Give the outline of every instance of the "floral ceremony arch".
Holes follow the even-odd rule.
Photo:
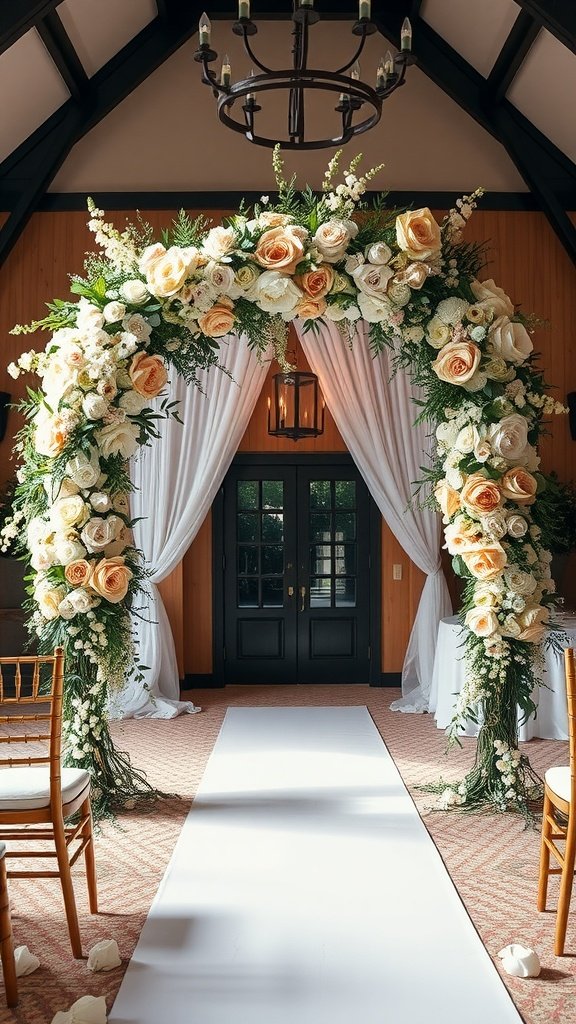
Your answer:
[[[536,710],[532,695],[538,680],[542,642],[554,599],[548,547],[554,538],[553,491],[539,467],[537,444],[545,416],[565,410],[548,395],[529,335],[538,321],[519,312],[493,280],[479,281],[484,248],[463,242],[462,233],[482,190],[458,201],[439,226],[429,210],[388,210],[381,195],[369,209],[362,197],[378,167],[359,177],[357,156],[336,185],[339,154],[330,162],[319,195],[285,180],[279,151],[273,157],[280,198],[272,205],[265,196],[252,210],[242,209],[219,227],[181,212],[159,242],[143,220],[117,232],[89,199],[90,227],[100,251],[87,257],[84,277],[72,276],[72,300],[53,300],[44,319],[14,329],[14,333],[50,332],[44,351],[26,351],[9,371],[37,373],[41,385],[21,404],[27,420],[15,443],[20,462],[13,519],[4,530],[4,543],[16,535],[29,566],[29,630],[41,653],[63,644],[66,651],[65,725],[68,762],[93,772],[96,813],[108,813],[147,790],[146,780],[113,745],[105,716],[109,695],[138,670],[132,623],[147,573],[140,553],[132,544],[127,460],[157,436],[158,416],[179,416],[167,398],[154,413],[149,404],[164,392],[169,366],[193,386],[200,368],[217,367],[219,341],[243,334],[258,351],[271,345],[284,365],[288,322],[298,318],[307,333],[317,330],[319,321],[331,321],[351,344],[359,344],[356,324],[365,321],[374,358],[388,345],[396,368],[409,373],[424,395],[417,413],[436,435],[436,451],[418,483],[428,506],[442,510],[446,546],[464,586],[461,617],[465,632],[466,681],[449,734],[454,740],[467,717],[481,722],[475,766],[462,782],[442,787],[440,807],[489,805],[526,812],[537,781],[517,742],[517,708],[526,718]]]

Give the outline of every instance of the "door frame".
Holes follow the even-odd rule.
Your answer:
[[[224,487],[220,486],[212,506],[213,639],[213,679],[216,686],[225,686],[224,637],[224,580],[223,565],[224,543]],[[381,686],[381,618],[382,596],[381,531],[382,516],[368,489],[369,503],[370,568],[369,614],[368,626],[371,653],[368,683],[372,686]],[[349,453],[306,453],[296,454],[271,452],[255,453],[240,452],[236,455],[229,466],[273,466],[286,465],[305,466],[326,465],[358,468]]]

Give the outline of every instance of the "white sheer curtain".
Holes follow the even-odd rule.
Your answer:
[[[143,618],[134,617],[140,664],[147,666],[144,683],[132,682],[114,700],[109,711],[112,717],[149,717],[170,718],[181,712],[198,710],[191,703],[178,701],[179,679],[174,643],[165,609],[157,586],[180,562],[196,535],[215,497],[247,426],[268,370],[268,364],[259,360],[243,338],[230,336],[220,342],[220,363],[229,373],[214,368],[198,375],[200,387],[188,386],[179,377],[170,385],[170,398],[178,400],[183,425],[172,419],[159,422],[160,438],[143,450],[133,464],[131,473],[136,489],[131,501],[132,518],[144,517],[134,526],[135,545],[142,550],[152,573],[149,587],[150,597],[140,612]]]
[[[387,353],[372,359],[368,341],[368,325],[359,321],[353,345],[349,346],[333,324],[320,325],[320,333],[303,333],[302,325],[297,323],[298,334],[309,364],[318,377],[326,403],[347,446],[385,520],[409,557],[427,576],[409,642],[402,673],[402,698],[391,705],[396,710],[419,712],[427,711],[439,620],[453,611],[439,555],[441,528],[439,516],[409,504],[413,493],[413,482],[421,478],[421,466],[425,464],[429,444],[425,425],[413,426],[418,411],[411,399],[413,391],[407,374],[400,372],[391,379],[390,362]]]

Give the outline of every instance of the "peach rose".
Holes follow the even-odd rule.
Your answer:
[[[448,484],[446,480],[441,480],[436,485],[434,489],[434,496],[444,516],[449,519],[460,509],[460,498],[458,492]]]
[[[408,211],[396,218],[396,235],[399,248],[408,254],[412,259],[421,260],[426,259],[439,251],[441,246],[440,228],[428,207],[412,211]]]
[[[460,500],[463,507],[473,516],[485,516],[492,512],[501,505],[502,499],[500,488],[497,482],[486,478],[480,473],[475,473],[468,476],[460,494]]]
[[[65,569],[65,576],[68,583],[74,587],[83,587],[88,583],[92,570],[91,564],[86,559],[79,559],[69,563]]]
[[[490,580],[499,576],[507,562],[507,555],[499,541],[488,544],[480,542],[470,546],[470,550],[462,552],[461,557],[472,575],[476,578],[482,580]]]
[[[35,449],[38,454],[54,458],[62,451],[65,446],[68,439],[68,430],[63,417],[56,413],[46,419],[37,426],[34,437],[34,443]]]
[[[529,505],[534,503],[536,496],[537,486],[537,482],[533,475],[520,465],[509,469],[502,477],[500,483],[503,496],[519,505]]]
[[[412,289],[417,290],[421,289],[430,274],[430,267],[424,263],[411,263],[404,269],[395,274],[394,279],[396,283],[408,285]]]
[[[160,393],[166,384],[167,380],[167,372],[163,360],[158,355],[150,355],[140,352],[133,357],[129,370],[129,374],[134,390],[147,399],[152,399]]]
[[[189,267],[190,261],[186,252],[178,247],[174,246],[153,260],[146,270],[148,290],[154,295],[160,297],[168,297],[176,294],[184,283]]]
[[[104,558],[97,562],[93,569],[90,581],[90,585],[94,591],[111,603],[120,603],[125,597],[128,590],[129,582],[133,575],[130,569],[125,565],[123,557],[117,556],[110,558]]]
[[[258,225],[263,227],[272,228],[280,226],[284,226],[292,222],[293,219],[291,215],[281,213],[274,211],[264,211],[259,214],[258,221]]]
[[[472,342],[466,341],[450,342],[443,347],[436,359],[431,365],[433,370],[441,380],[454,385],[460,385],[470,380],[473,376],[480,362],[481,354],[479,347]]]
[[[333,285],[335,275],[331,266],[323,266],[315,270],[311,270],[301,275],[295,276],[295,283],[309,296],[314,299],[320,299],[327,295]]]
[[[476,543],[482,535],[482,531],[477,524],[468,524],[464,517],[459,517],[456,521],[445,528],[445,547],[451,555],[455,555],[459,554],[463,551],[469,549],[472,544]]]
[[[232,302],[224,297],[221,297],[220,301],[211,307],[198,321],[198,326],[202,333],[209,337],[215,338],[227,335],[232,329],[235,319]]]
[[[298,263],[302,260],[304,253],[304,248],[301,238],[289,227],[279,226],[265,231],[259,239],[254,255],[257,262],[267,270],[276,270],[289,274],[293,274]]]
[[[499,623],[498,618],[495,612],[489,608],[474,608],[467,612],[465,619],[465,623],[469,628],[476,635],[480,637],[487,637],[493,635],[498,629]]]
[[[314,319],[323,315],[326,308],[326,300],[322,298],[313,299],[313,298],[304,297],[298,304],[295,311],[296,315],[303,319]]]

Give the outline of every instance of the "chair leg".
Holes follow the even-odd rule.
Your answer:
[[[81,807],[81,814],[86,820],[82,830],[82,835],[83,839],[87,840],[84,852],[90,911],[93,915],[98,913],[98,904],[97,881],[94,851],[93,828],[90,800],[88,797]]]
[[[576,853],[576,836],[568,824],[568,837],[566,843],[563,868],[561,876],[560,890],[558,906],[554,950],[555,956],[562,956],[564,952],[565,938],[573,884]]]
[[[545,842],[545,838],[548,838],[551,832],[551,827],[547,817],[552,814],[552,805],[549,796],[545,793],[544,799],[540,856],[539,879],[537,906],[538,911],[545,911],[549,876],[550,851]]]
[[[15,1007],[18,1003],[18,987],[15,964],[9,900],[5,862],[3,856],[0,860],[0,955],[3,972],[6,1000],[8,1007]]]
[[[63,821],[61,817],[55,817],[53,824],[55,845],[67,921],[72,951],[74,958],[81,959],[83,955],[74,890],[71,875],[70,866]]]

